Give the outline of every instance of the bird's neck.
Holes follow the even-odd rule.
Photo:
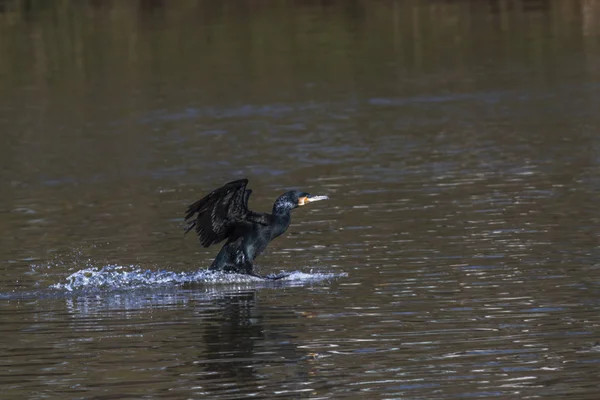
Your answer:
[[[275,210],[274,208],[272,215],[273,220],[274,224],[273,223],[272,239],[280,235],[287,230],[290,224],[291,220],[291,215],[290,210]]]

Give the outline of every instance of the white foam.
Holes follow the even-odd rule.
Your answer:
[[[57,283],[49,287],[53,289],[71,291],[97,289],[101,290],[132,289],[145,287],[166,286],[189,284],[244,284],[250,286],[263,286],[276,283],[287,286],[300,286],[304,284],[328,280],[339,277],[348,276],[344,273],[326,273],[312,272],[308,273],[297,271],[286,273],[286,277],[276,280],[270,280],[242,274],[230,274],[205,270],[193,272],[152,271],[133,265],[129,266],[107,265],[100,267],[92,267],[79,270],[68,276],[65,283]]]

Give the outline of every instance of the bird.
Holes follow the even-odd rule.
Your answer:
[[[305,192],[294,190],[283,193],[275,200],[271,213],[261,213],[253,211],[248,208],[248,203],[252,190],[247,188],[248,180],[244,178],[227,183],[221,187],[214,190],[204,197],[187,207],[185,219],[186,223],[184,235],[194,229],[202,246],[206,247],[226,241],[210,266],[208,270],[251,275],[261,278],[270,278],[266,276],[261,276],[255,271],[253,262],[266,248],[269,243],[287,230],[291,221],[291,210],[317,201],[328,200],[329,196],[321,195],[312,195]]]

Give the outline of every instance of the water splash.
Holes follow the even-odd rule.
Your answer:
[[[190,284],[244,284],[258,286],[271,286],[277,282],[277,286],[300,286],[310,283],[328,280],[348,275],[344,273],[326,273],[312,272],[308,273],[296,271],[287,274],[281,279],[273,281],[251,276],[238,274],[229,274],[205,270],[190,272],[155,271],[144,269],[134,265],[129,266],[107,265],[100,267],[91,267],[80,270],[68,276],[66,282],[53,284],[49,288],[69,291],[94,290],[134,289],[161,286],[168,286]]]

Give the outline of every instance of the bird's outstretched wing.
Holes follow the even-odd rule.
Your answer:
[[[221,242],[231,235],[237,225],[247,223],[257,223],[263,225],[268,225],[268,215],[260,213],[256,213],[248,209],[248,200],[252,191],[246,188],[248,179],[240,179],[226,184],[210,193],[187,208],[185,218],[187,223],[185,233],[195,228],[200,243],[205,247]]]

